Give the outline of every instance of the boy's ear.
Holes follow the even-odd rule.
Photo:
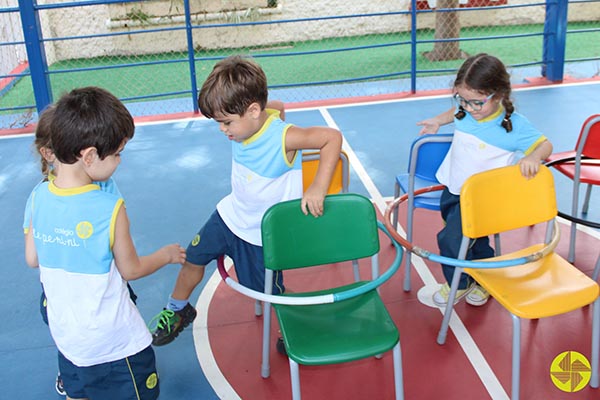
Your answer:
[[[248,107],[246,112],[253,118],[255,118],[255,119],[259,117],[262,110],[260,104],[257,102],[252,102]]]
[[[81,159],[85,166],[90,166],[97,158],[98,160],[98,153],[96,148],[94,147],[89,147],[84,149],[80,151]]]

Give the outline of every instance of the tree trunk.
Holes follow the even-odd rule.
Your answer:
[[[459,17],[457,12],[438,12],[439,9],[459,8],[459,0],[437,0],[435,16],[435,39],[442,39],[459,38],[460,34],[460,24]],[[436,42],[432,51],[424,53],[424,56],[431,61],[438,61],[451,60],[465,58],[466,54],[460,50],[459,41],[446,41],[442,42]]]

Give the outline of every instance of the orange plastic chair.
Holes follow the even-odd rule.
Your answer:
[[[587,184],[586,192],[581,213],[585,215],[588,211],[592,187],[594,185],[600,185],[600,114],[596,114],[591,116],[584,122],[576,145],[574,150],[552,154],[548,159],[546,164],[553,167],[564,175],[573,180],[573,186],[571,210],[570,215],[561,213],[559,215],[571,221],[570,241],[568,257],[569,262],[575,262],[576,227],[577,223],[586,223],[578,216],[579,202],[579,192],[580,184]],[[597,223],[589,226],[597,227]]]
[[[471,239],[543,223],[548,224],[545,242],[497,257],[481,260],[485,262],[516,259],[527,256],[527,261],[520,265],[502,268],[476,267],[456,267],[451,286],[450,298],[455,299],[460,275],[463,271],[472,277],[499,303],[511,314],[513,322],[512,365],[512,400],[518,400],[520,377],[520,319],[536,319],[553,316],[573,311],[593,303],[592,344],[592,377],[590,385],[595,388],[599,385],[598,371],[600,339],[600,289],[597,283],[553,251],[558,239],[558,226],[555,220],[557,213],[553,175],[547,167],[541,166],[537,175],[530,180],[523,177],[518,166],[509,166],[476,174],[469,178],[462,188],[460,198],[463,233],[459,259],[464,260]],[[438,339],[439,344],[444,344],[454,301],[448,301]]]
[[[343,150],[336,165],[336,167],[327,194],[347,193],[349,184],[349,160],[347,155]],[[310,186],[316,175],[320,159],[320,153],[317,151],[304,151],[302,157],[303,187],[304,191]]]

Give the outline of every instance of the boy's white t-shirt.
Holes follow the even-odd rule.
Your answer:
[[[288,161],[285,149],[285,136],[290,125],[278,118],[279,112],[272,110],[267,110],[270,114],[268,119],[260,130],[246,141],[239,143],[233,142],[232,156],[231,193],[221,200],[217,206],[218,213],[230,230],[237,236],[247,242],[258,246],[262,246],[261,227],[262,217],[268,208],[277,203],[288,200],[301,198],[303,193],[302,178],[302,156],[300,151],[297,152],[292,163]]]

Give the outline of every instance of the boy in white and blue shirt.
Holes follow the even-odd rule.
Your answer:
[[[56,105],[50,126],[51,143],[59,173],[55,178],[38,184],[29,198],[30,225],[27,230],[25,252],[27,264],[40,269],[40,278],[46,294],[49,329],[59,351],[59,369],[68,398],[110,400],[135,398],[153,400],[159,396],[159,384],[150,334],[127,289],[127,281],[145,276],[168,264],[185,262],[185,251],[177,244],[165,246],[149,256],[138,257],[131,238],[128,219],[123,200],[119,194],[104,191],[95,182],[108,181],[120,162],[120,153],[134,132],[133,119],[122,103],[110,93],[100,88],[89,87],[74,90],[60,98]]]

